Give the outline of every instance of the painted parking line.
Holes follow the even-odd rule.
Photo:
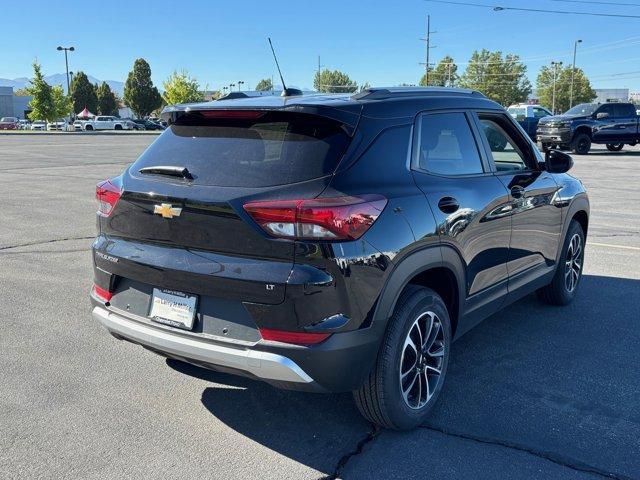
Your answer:
[[[592,246],[607,248],[621,249],[628,250],[636,251],[640,251],[640,247],[628,246],[617,245],[611,244],[601,243],[591,242],[587,242],[587,245]]]

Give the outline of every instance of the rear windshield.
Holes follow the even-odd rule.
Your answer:
[[[208,185],[246,187],[262,187],[294,183],[321,177],[333,173],[348,145],[349,138],[339,123],[325,118],[307,114],[284,112],[247,112],[248,118],[206,118],[205,114],[195,113],[182,116],[163,133],[142,155],[133,165],[131,170],[133,175],[140,176],[139,170],[145,167],[160,166],[173,166],[186,167],[195,179],[194,183]]]
[[[508,109],[508,113],[512,115],[513,117],[524,116],[526,117],[526,108],[518,107],[511,107],[509,108]]]

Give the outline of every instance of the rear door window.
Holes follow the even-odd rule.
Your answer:
[[[634,117],[637,115],[635,109],[632,105],[626,104],[614,104],[615,117],[618,118]]]
[[[263,187],[301,182],[332,174],[335,170],[347,147],[350,139],[339,123],[322,117],[307,114],[275,111],[263,112],[249,112],[241,113],[207,112],[187,114],[177,119],[142,155],[132,166],[132,174],[138,176],[140,168],[165,165],[186,167],[195,178],[194,183],[206,185],[246,187]]]
[[[415,155],[417,168],[426,172],[443,175],[465,175],[483,173],[482,161],[471,129],[464,113],[457,112],[453,113],[425,114],[419,117],[417,126],[418,136],[416,140],[417,145]]]

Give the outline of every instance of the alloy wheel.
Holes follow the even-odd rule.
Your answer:
[[[434,394],[442,378],[442,371],[446,347],[444,337],[444,333],[441,321],[435,313],[430,310],[419,315],[414,322],[408,332],[401,353],[399,379],[402,396],[407,406],[413,409],[420,409],[426,405]]]
[[[569,293],[573,292],[577,286],[580,277],[582,265],[582,253],[583,255],[582,241],[580,235],[576,233],[571,239],[567,252],[565,263],[565,287]]]

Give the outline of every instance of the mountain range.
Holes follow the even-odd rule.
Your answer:
[[[10,79],[0,78],[0,86],[12,86],[16,90],[29,86],[30,79],[26,77],[22,77],[20,78]],[[44,77],[46,82],[53,86],[56,85],[61,85],[66,93],[66,74],[62,73],[50,75]],[[122,98],[124,91],[124,82],[113,80],[104,80],[118,96]],[[96,84],[101,84],[102,81],[90,75],[87,75],[90,82]]]

